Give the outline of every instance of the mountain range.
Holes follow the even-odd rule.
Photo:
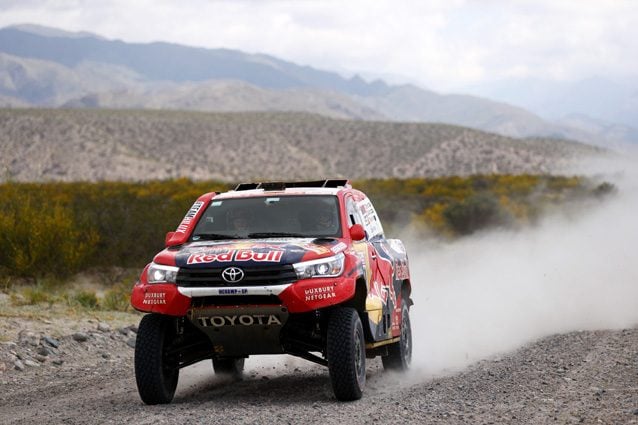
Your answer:
[[[466,87],[466,91],[479,96],[483,96],[509,103],[518,105],[537,114],[545,119],[554,120],[568,119],[573,116],[586,117],[608,126],[612,125],[632,127],[638,125],[638,78],[631,79],[627,78],[615,80],[598,76],[572,82],[562,81],[551,81],[529,78],[504,80],[492,83]]]
[[[390,85],[381,80],[367,81],[357,76],[346,78],[336,73],[299,65],[267,55],[246,53],[227,49],[206,49],[161,42],[149,43],[128,43],[88,33],[75,33],[32,25],[21,25],[0,29],[0,106],[15,108],[28,107],[100,108],[113,109],[170,109],[224,112],[253,111],[292,111],[322,114],[329,117],[360,120],[445,123],[468,127],[514,137],[546,137],[576,140],[608,147],[638,141],[638,131],[631,126],[591,118],[585,113],[551,121],[523,108],[477,96],[441,94],[409,84]]]

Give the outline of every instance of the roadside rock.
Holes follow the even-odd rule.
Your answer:
[[[84,333],[80,332],[79,332],[72,334],[72,337],[75,341],[80,342],[86,342],[88,339],[88,335]]]
[[[19,341],[21,345],[26,346],[32,346],[37,347],[39,344],[39,339],[36,335],[36,334],[30,331],[20,331],[18,335]]]
[[[110,325],[104,322],[100,322],[97,327],[98,331],[105,332],[109,332],[111,329]]]
[[[37,363],[31,360],[25,360],[24,363],[26,366],[33,367],[38,367],[41,366]]]
[[[38,347],[37,351],[36,351],[38,355],[44,356],[48,356],[51,352],[50,351],[47,347],[41,346],[39,347]]]
[[[17,348],[17,344],[14,342],[10,341],[8,342],[4,342],[0,344],[0,345],[6,349],[10,350],[14,350]]]
[[[53,338],[46,336],[44,336],[43,339],[44,342],[50,346],[54,348],[58,348],[60,344],[61,343],[57,340]]]
[[[14,361],[14,367],[16,370],[23,371],[25,370],[25,366],[20,359]]]

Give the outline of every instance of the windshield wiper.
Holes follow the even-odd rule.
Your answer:
[[[199,238],[202,240],[222,240],[237,239],[241,239],[244,237],[237,235],[222,234],[212,233],[205,233],[201,234],[193,235],[193,238]]]
[[[259,232],[257,233],[250,233],[249,232],[248,237],[253,238],[258,238],[279,237],[307,237],[307,235],[299,234],[300,233],[282,232]]]

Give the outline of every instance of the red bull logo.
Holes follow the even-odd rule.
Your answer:
[[[283,256],[284,251],[280,250],[272,250],[260,252],[254,251],[250,249],[242,249],[238,250],[232,250],[220,253],[205,253],[191,254],[187,260],[187,264],[198,264],[219,262],[221,263],[234,261],[239,262],[253,261],[256,262],[280,262]]]

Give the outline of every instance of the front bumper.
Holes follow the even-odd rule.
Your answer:
[[[354,296],[356,286],[354,278],[347,278],[342,276],[337,278],[311,279],[300,280],[293,283],[259,286],[205,287],[181,287],[174,284],[150,284],[142,282],[138,282],[133,289],[131,304],[137,310],[144,312],[151,312],[176,316],[185,316],[191,307],[191,300],[205,297],[211,306],[215,306],[217,297],[234,297],[236,303],[241,304],[241,296],[269,296],[273,295],[279,298],[281,305],[285,306],[290,313],[301,313],[316,310],[345,302]]]

